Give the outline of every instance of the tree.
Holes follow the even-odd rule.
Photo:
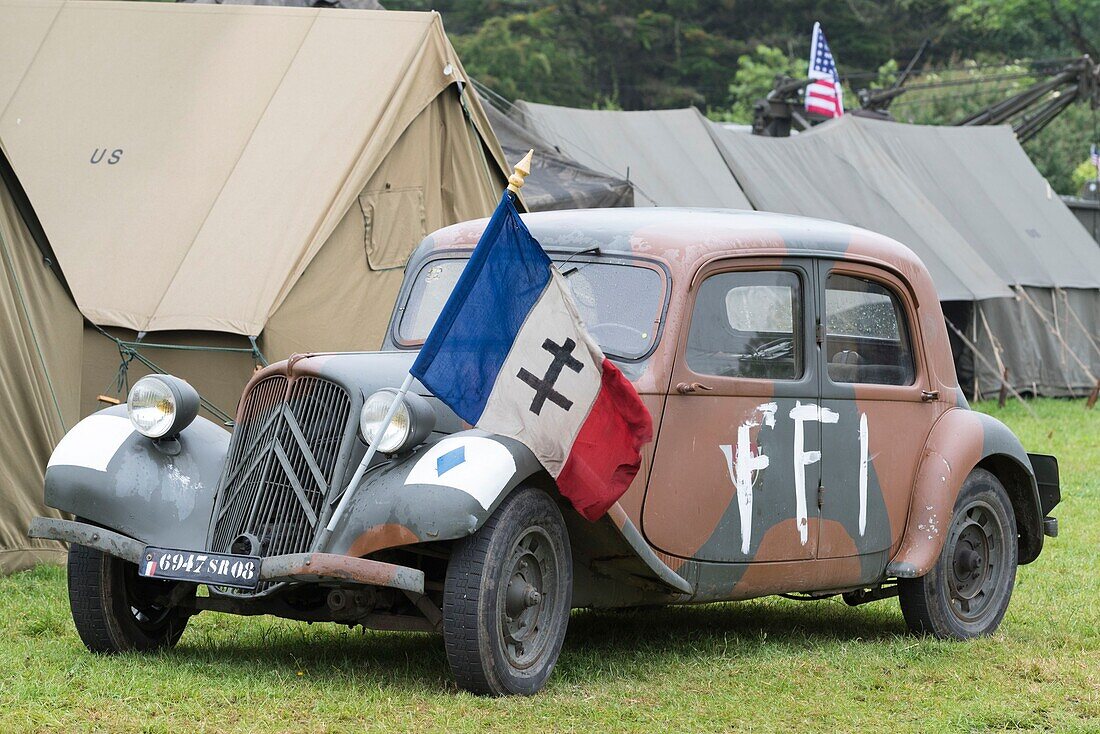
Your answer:
[[[733,82],[729,87],[731,105],[727,113],[720,115],[725,119],[734,122],[749,124],[753,118],[753,108],[756,101],[763,98],[773,87],[776,77],[782,75],[798,78],[804,76],[806,69],[806,62],[790,58],[778,48],[760,45],[750,54],[739,56]]]
[[[1041,48],[1045,52],[1087,54],[1100,59],[1100,0],[960,0],[952,10],[952,18],[986,38],[996,39],[1007,49],[1015,46],[1025,50],[1021,57]]]

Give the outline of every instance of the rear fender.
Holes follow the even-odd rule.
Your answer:
[[[132,428],[124,406],[113,406],[85,418],[68,432],[51,455],[45,475],[45,504],[141,541],[166,547],[204,549],[215,496],[227,452],[231,433],[200,416],[178,436],[178,446],[159,446]]]
[[[362,556],[390,547],[463,538],[477,531],[507,496],[520,484],[537,477],[538,481],[553,486],[545,471],[530,450],[516,440],[473,429],[450,435],[437,442],[419,447],[410,456],[376,465],[368,471],[350,499],[342,520],[328,541],[326,552]]]
[[[935,424],[928,438],[916,475],[907,526],[898,551],[886,570],[888,577],[915,578],[925,575],[939,558],[953,514],[954,506],[964,481],[974,468],[981,467],[993,472],[1006,488],[1016,513],[1020,543],[1020,562],[1025,563],[1035,559],[1041,549],[1043,538],[1038,490],[1029,458],[1016,436],[1002,423],[993,417],[971,410],[956,408],[947,411]]]

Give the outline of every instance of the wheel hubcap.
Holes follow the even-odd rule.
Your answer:
[[[550,537],[542,527],[533,527],[526,530],[515,542],[505,564],[500,602],[500,625],[504,655],[513,667],[521,669],[534,665],[547,649],[550,638],[550,618],[554,604],[554,589],[557,583],[558,571]]]
[[[990,506],[983,502],[975,502],[954,519],[948,540],[951,551],[951,565],[948,575],[948,591],[951,609],[959,619],[966,622],[976,622],[990,607],[1002,574],[1001,562],[1003,556],[1004,530]]]

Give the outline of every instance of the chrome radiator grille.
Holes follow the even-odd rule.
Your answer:
[[[258,538],[263,557],[308,551],[316,535],[338,466],[341,443],[348,429],[351,406],[349,394],[337,384],[320,378],[304,377],[291,381],[279,374],[259,381],[242,401],[221,484],[210,550],[229,553],[234,540],[246,532]]]

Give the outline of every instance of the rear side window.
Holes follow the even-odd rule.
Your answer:
[[[826,351],[828,357],[828,376],[833,383],[858,383],[892,385],[909,385],[913,383],[915,373],[908,328],[900,300],[892,291],[874,281],[845,275],[830,274],[826,281],[825,306]]]
[[[701,284],[693,311],[686,356],[688,367],[695,373],[727,377],[796,380],[803,375],[802,339],[803,303],[801,278],[795,273],[788,271],[740,271],[712,275]]]

